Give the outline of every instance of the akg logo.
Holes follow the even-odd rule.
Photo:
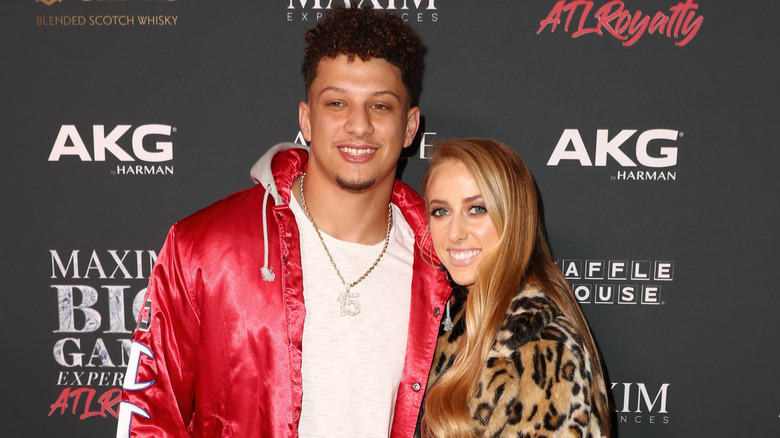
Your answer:
[[[635,159],[643,166],[653,168],[663,168],[677,165],[677,147],[665,145],[659,147],[655,156],[649,152],[651,143],[662,140],[669,141],[676,141],[681,134],[676,130],[664,129],[653,129],[642,132],[638,135],[635,146]],[[612,158],[623,167],[635,167],[638,165],[620,148],[638,131],[633,129],[623,130],[610,139],[608,129],[598,129],[596,133],[595,156],[595,166],[606,166],[608,156]],[[581,166],[594,166],[579,130],[575,129],[565,129],[548,161],[547,166],[556,166],[563,160],[569,160],[578,161]],[[573,149],[567,148],[571,144]]]
[[[630,158],[621,148],[638,131],[634,129],[622,130],[611,138],[608,129],[597,129],[593,161],[578,129],[565,129],[547,163],[548,166],[558,166],[561,161],[565,160],[576,161],[580,166],[589,167],[594,165],[598,167],[606,167],[609,156],[623,168],[632,168],[637,167],[637,162],[646,168],[656,169],[677,166],[677,147],[668,145],[670,141],[674,141],[683,136],[683,132],[667,129],[653,129],[642,132],[636,137],[634,159]],[[620,170],[610,176],[610,180],[659,181],[675,181],[677,177],[677,172],[668,170]]]
[[[64,156],[76,156],[82,161],[93,161],[100,162],[105,161],[107,152],[123,162],[140,161],[157,163],[173,160],[173,143],[169,141],[161,141],[160,137],[168,138],[176,129],[168,125],[156,124],[139,125],[132,131],[131,144],[132,155],[118,144],[123,135],[132,129],[132,125],[118,125],[106,133],[106,127],[102,125],[93,125],[92,130],[92,156],[76,125],[62,125],[49,155],[48,161],[59,161]],[[153,141],[155,137],[158,141]]]

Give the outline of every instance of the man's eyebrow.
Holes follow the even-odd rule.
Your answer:
[[[395,92],[391,90],[387,90],[385,91],[379,91],[372,93],[373,96],[390,95],[394,97],[398,100],[400,101],[401,97]]]
[[[321,95],[325,93],[326,92],[331,91],[341,93],[348,93],[348,90],[343,88],[333,86],[329,86],[321,90],[318,94]]]
[[[320,91],[319,96],[326,92],[331,91],[346,94],[350,94],[350,91],[347,89],[335,86],[330,86],[325,88]],[[401,97],[395,92],[391,90],[379,90],[381,91],[376,91],[370,94],[373,96],[391,95],[400,101]]]

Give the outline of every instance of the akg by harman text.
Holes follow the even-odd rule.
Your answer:
[[[639,131],[635,129],[624,129],[610,138],[609,129],[596,129],[595,148],[591,155],[579,129],[565,129],[557,143],[548,161],[546,166],[557,166],[563,161],[570,161],[578,163],[582,167],[604,167],[608,166],[610,157],[617,165],[630,170],[620,170],[610,178],[614,180],[675,181],[677,176],[676,171],[658,170],[677,166],[678,148],[669,144],[684,136],[682,132],[669,129],[652,129],[641,132],[636,137],[633,150],[633,160],[629,155],[631,147],[628,141]],[[647,168],[649,170],[633,170],[639,166]],[[626,146],[625,150],[620,148]]]
[[[176,132],[176,128],[166,124],[147,124],[136,126],[122,124],[111,127],[96,125],[91,126],[91,137],[83,135],[84,129],[80,130],[76,125],[62,125],[49,154],[48,161],[53,162],[76,159],[82,162],[106,162],[108,155],[121,162],[132,162],[159,163],[172,161],[174,149],[171,135]],[[110,171],[115,175],[172,175],[173,165],[130,165],[120,164]],[[129,135],[129,146],[125,134]]]

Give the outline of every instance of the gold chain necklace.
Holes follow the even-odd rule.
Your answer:
[[[341,316],[347,315],[352,316],[358,315],[360,311],[360,305],[357,299],[360,294],[351,292],[351,289],[367,277],[377,265],[385,253],[388,247],[393,220],[392,206],[388,205],[388,214],[386,234],[382,251],[369,269],[355,281],[349,284],[345,281],[336,264],[321,234],[308,209],[305,199],[303,189],[305,174],[304,172],[300,178],[299,187],[299,193],[303,210],[314,229],[333,267],[342,283],[345,287],[345,292],[341,293],[337,299],[340,304],[340,308]]]

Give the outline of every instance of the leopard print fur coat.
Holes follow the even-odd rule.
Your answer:
[[[580,339],[574,334],[570,324],[543,291],[527,285],[513,299],[507,312],[507,316],[487,357],[479,379],[477,394],[469,404],[476,436],[493,437],[561,437],[600,438],[605,436],[594,405],[590,387],[592,376],[591,360]],[[453,327],[451,331],[440,330],[436,351],[428,382],[428,387],[453,364],[457,342],[465,332],[465,323],[462,317],[467,290],[459,286],[454,292],[449,312],[453,316]]]

